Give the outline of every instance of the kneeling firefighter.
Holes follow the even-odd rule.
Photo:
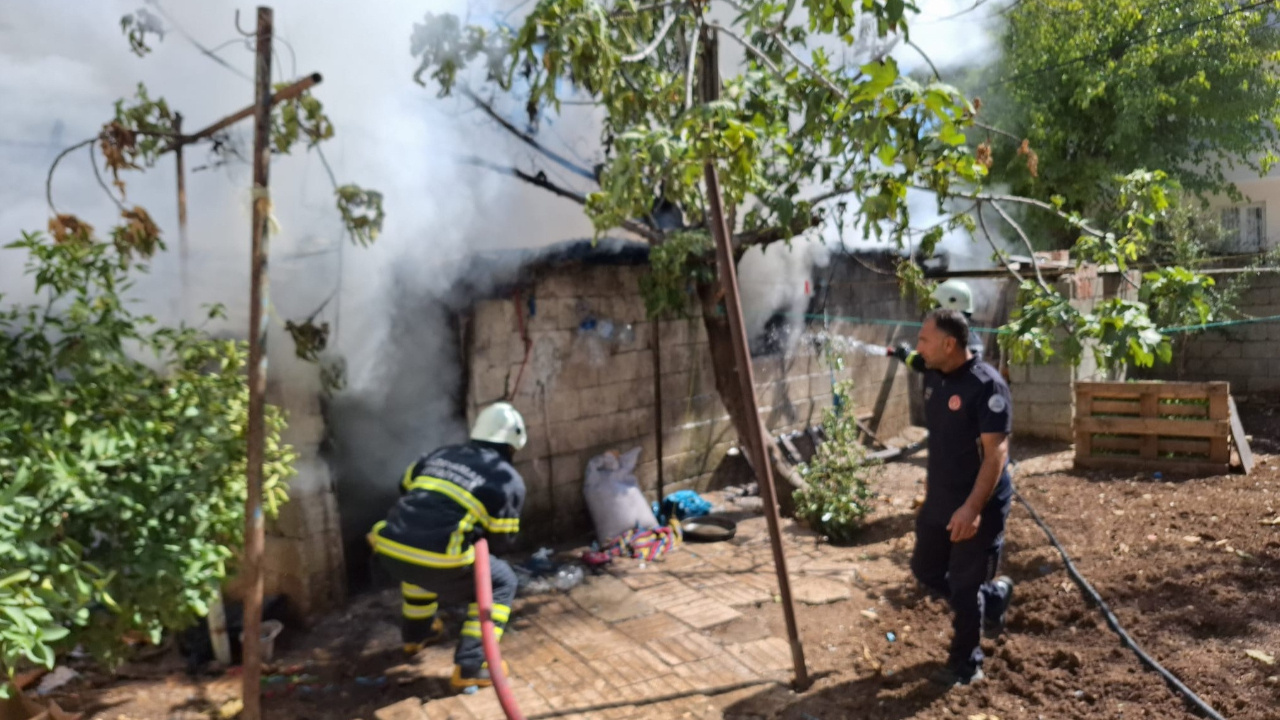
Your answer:
[[[402,632],[407,654],[444,639],[444,624],[437,615],[440,603],[470,603],[455,654],[455,667],[450,684],[456,689],[492,684],[483,651],[475,589],[473,541],[486,536],[495,553],[511,548],[519,529],[519,518],[526,494],[525,483],[512,464],[512,455],[527,444],[527,430],[522,416],[508,403],[497,403],[484,409],[475,420],[469,443],[441,448],[418,460],[404,473],[400,497],[384,521],[375,525],[368,537],[383,566],[401,583],[403,624]],[[508,563],[494,556],[490,563],[494,603],[492,617],[499,640],[508,621],[517,588],[516,575]]]

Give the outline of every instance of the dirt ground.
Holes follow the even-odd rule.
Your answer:
[[[699,704],[671,717],[782,718],[793,720],[966,718],[971,719],[1195,718],[1158,676],[1145,670],[1071,583],[1059,557],[1024,509],[1016,504],[1010,522],[1004,571],[1019,582],[1005,637],[988,643],[987,682],[944,693],[924,680],[944,655],[950,629],[947,608],[915,591],[906,568],[913,538],[912,503],[922,491],[924,455],[886,467],[880,486],[885,500],[857,545],[835,549],[789,523],[790,552],[821,547],[820,561],[846,563],[857,569],[850,600],[796,608],[808,665],[817,682],[802,695],[774,682],[696,698]],[[1280,524],[1264,524],[1280,514],[1280,400],[1255,396],[1240,405],[1259,463],[1253,474],[1191,479],[1072,471],[1069,447],[1019,443],[1015,484],[1049,524],[1074,561],[1138,643],[1220,713],[1234,720],[1280,719],[1280,667],[1249,656],[1248,649],[1280,657]],[[399,654],[393,593],[358,597],[346,613],[328,619],[288,647],[265,688],[267,717],[314,720],[370,720],[377,709],[408,697],[437,698],[447,694],[445,677],[417,672]],[[173,655],[131,665],[117,678],[87,675],[54,697],[65,707],[87,711],[87,720],[214,719],[238,691],[236,676],[189,678]],[[740,609],[741,617],[705,631],[712,641],[741,643],[786,634],[778,605],[765,602]],[[516,615],[537,615],[538,598],[518,603]],[[528,628],[517,619],[504,646]],[[572,717],[615,717],[578,709]],[[795,567],[814,562],[798,552]],[[560,717],[554,710],[535,717]]]

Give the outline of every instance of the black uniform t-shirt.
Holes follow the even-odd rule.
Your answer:
[[[933,370],[924,372],[924,394],[929,443],[927,493],[921,516],[925,521],[946,524],[951,516],[968,498],[974,487],[983,460],[982,433],[1010,433],[1012,428],[1012,406],[1009,388],[995,368],[978,360],[970,360],[954,372],[946,374]],[[1013,490],[1010,476],[1006,465],[983,513],[998,511],[1011,500]]]

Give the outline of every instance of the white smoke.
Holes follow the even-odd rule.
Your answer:
[[[463,260],[472,252],[535,248],[592,233],[579,207],[510,177],[460,162],[460,153],[472,153],[494,163],[538,171],[533,154],[463,100],[444,99],[412,82],[411,32],[427,11],[484,14],[484,8],[458,0],[358,4],[336,0],[275,0],[276,81],[320,71],[325,80],[314,91],[336,126],[336,137],[322,146],[339,183],[352,182],[384,192],[387,216],[383,233],[370,249],[355,248],[346,238],[334,204],[331,183],[317,154],[297,146],[291,156],[273,158],[270,177],[273,213],[282,231],[271,239],[271,379],[304,394],[319,391],[316,368],[295,359],[282,321],[305,319],[323,305],[316,319],[331,324],[330,353],[346,359],[348,388],[334,400],[329,413],[345,523],[354,526],[385,510],[403,467],[418,453],[459,437],[462,427],[454,405],[462,374],[447,307],[440,302],[469,267]],[[254,7],[228,1],[116,0],[96,3],[5,3],[0,22],[0,235],[6,242],[25,230],[42,230],[50,213],[43,198],[46,169],[62,147],[93,136],[113,114],[112,102],[132,94],[138,81],[184,116],[184,131],[191,132],[252,103],[254,57],[233,24],[236,9],[246,30],[254,24]],[[168,247],[133,291],[139,307],[167,323],[200,320],[202,304],[224,303],[230,317],[205,327],[216,334],[247,336],[251,172],[241,160],[213,168],[206,148],[187,149],[191,281],[181,283],[173,155],[145,173],[127,173],[128,204],[144,205],[158,222]],[[58,210],[75,213],[103,232],[115,222],[116,208],[94,178],[85,149],[63,159],[52,187]],[[144,59],[134,56],[120,30],[120,18],[141,8],[160,16],[167,34]],[[20,252],[0,249],[0,286],[4,306],[33,299]],[[590,119],[568,116],[547,127],[548,144],[597,136]],[[250,155],[252,120],[237,124],[232,136],[243,157]],[[195,41],[212,50],[228,68],[196,49]],[[580,147],[556,147],[566,155],[583,154]]]
[[[410,81],[417,62],[409,53],[411,32],[426,12],[454,12],[474,20],[492,17],[494,9],[463,0],[420,0],[363,4],[337,0],[277,0],[272,3],[279,45],[274,64],[278,81],[318,71],[325,79],[314,91],[336,125],[337,137],[323,146],[339,183],[353,182],[385,193],[386,225],[376,244],[364,250],[347,243],[333,203],[332,187],[318,156],[298,146],[291,156],[273,158],[271,172],[273,212],[282,229],[271,244],[271,377],[306,392],[317,390],[316,369],[296,360],[280,325],[312,315],[332,326],[331,353],[346,358],[348,389],[336,398],[330,412],[345,520],[354,527],[385,507],[399,471],[419,452],[460,436],[462,429],[452,401],[463,376],[451,337],[446,293],[469,266],[462,260],[474,251],[535,248],[592,233],[579,207],[508,177],[458,161],[461,153],[547,175],[553,181],[573,186],[573,180],[510,137],[463,100],[442,100]],[[96,134],[118,98],[131,97],[138,82],[183,114],[188,133],[252,103],[253,56],[232,22],[238,8],[246,30],[253,24],[253,6],[225,0],[105,0],[98,2],[7,2],[0,16],[0,242],[15,238],[21,230],[43,229],[49,215],[44,196],[45,171],[60,149]],[[240,160],[214,168],[206,148],[189,148],[186,153],[190,240],[189,282],[181,282],[173,157],[144,173],[127,173],[128,203],[145,206],[160,225],[169,248],[134,289],[139,306],[167,323],[200,320],[202,304],[224,303],[229,319],[206,326],[213,332],[244,337],[248,322],[250,168]],[[750,327],[761,327],[776,311],[804,312],[804,281],[825,256],[820,244],[797,240],[796,249],[774,248],[757,260],[751,253],[741,267]],[[64,158],[51,188],[59,211],[75,213],[103,232],[115,221],[116,209],[93,177],[85,149]],[[590,112],[566,108],[564,117],[544,119],[539,138],[587,166],[599,157],[598,136]],[[962,19],[949,24],[913,24],[912,36],[945,66],[949,53],[972,57],[974,35]],[[144,59],[131,54],[119,18],[143,8],[160,17],[167,34]],[[0,249],[0,288],[4,305],[32,300],[20,252]],[[971,0],[925,3],[925,20],[961,9]],[[249,155],[251,121],[235,127],[232,138],[243,156]],[[915,52],[899,46],[892,53],[910,68]],[[496,9],[517,9],[521,0],[493,0]],[[194,46],[212,48],[221,65]],[[520,108],[503,107],[518,124]],[[721,63],[742,62],[726,51]]]
[[[754,250],[744,256],[739,269],[743,292],[744,320],[750,335],[757,343],[764,337],[768,320],[782,313],[794,320],[780,331],[788,337],[799,337],[798,325],[809,300],[804,291],[815,269],[827,265],[830,251],[890,251],[887,241],[863,240],[862,227],[854,221],[852,208],[842,223],[833,218],[816,237],[797,238],[794,248],[771,249],[763,254]],[[919,3],[921,13],[908,18],[912,42],[924,50],[946,80],[946,69],[989,62],[997,52],[995,40],[997,2],[977,0],[929,0]],[[852,50],[842,46],[825,48],[845,55],[849,62],[864,62],[884,54],[894,57],[904,75],[933,72],[919,51],[893,37],[877,40],[872,32],[864,32]],[[993,268],[993,251],[985,239],[961,230],[946,233],[937,248],[946,255],[950,270]],[[907,199],[913,228],[926,229],[943,219],[933,194],[909,189]],[[980,314],[997,300],[999,283],[988,281],[970,282]],[[722,43],[722,63],[742,63],[746,58],[736,45]],[[1009,245],[996,227],[991,227],[997,246],[1009,250]],[[737,72],[737,68],[725,67],[724,72]]]

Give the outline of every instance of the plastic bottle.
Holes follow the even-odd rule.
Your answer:
[[[577,565],[566,565],[558,570],[554,577],[553,582],[554,586],[561,591],[568,591],[580,584],[584,576],[583,569]]]

